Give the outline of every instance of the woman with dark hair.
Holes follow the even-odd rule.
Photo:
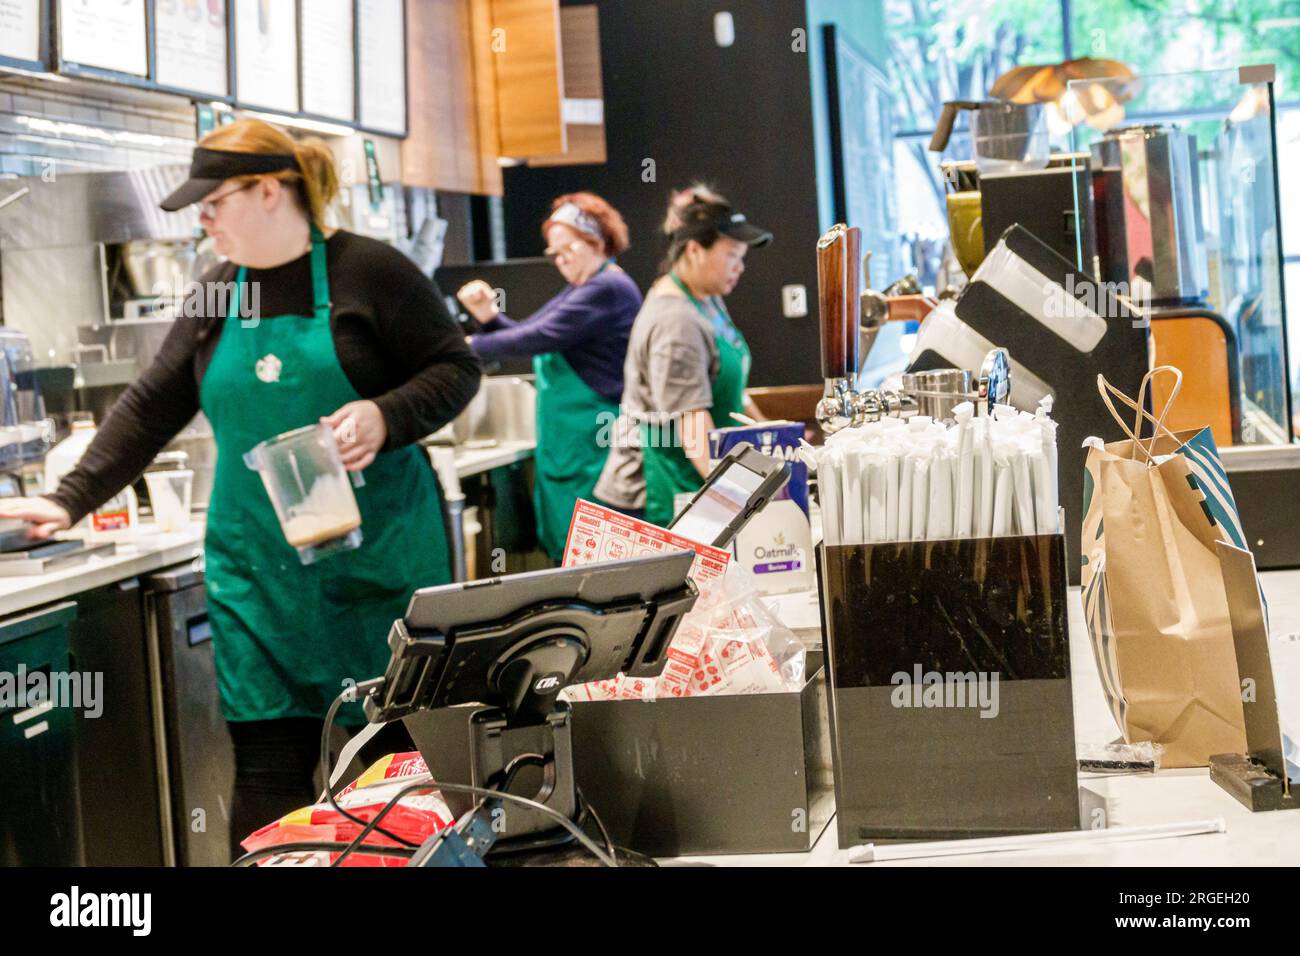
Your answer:
[[[620,214],[600,197],[586,191],[557,197],[542,228],[547,254],[568,284],[535,314],[517,323],[501,313],[491,287],[479,279],[459,289],[458,298],[485,330],[469,338],[472,348],[484,360],[532,357],[537,387],[534,501],[540,542],[552,560],[561,560],[575,501],[595,497],[593,489],[608,454],[608,441],[599,440],[617,418],[619,399],[623,390],[623,366],[631,327],[642,301],[634,281],[613,261],[628,245],[628,230]]]
[[[664,274],[652,285],[633,327],[624,370],[623,408],[640,424],[640,450],[616,445],[596,487],[598,497],[619,507],[635,507],[643,500],[646,520],[662,526],[672,522],[675,494],[698,490],[709,471],[708,431],[734,424],[731,415],[743,411],[751,357],[744,337],[732,322],[723,302],[739,281],[748,249],[769,243],[772,234],[751,224],[722,197],[700,186],[674,195],[665,224],[670,239]]]

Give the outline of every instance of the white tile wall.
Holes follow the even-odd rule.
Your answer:
[[[40,175],[50,164],[83,171],[135,167],[188,161],[195,140],[193,107],[186,102],[155,97],[158,103],[131,100],[137,93],[118,99],[108,90],[97,96],[81,86],[65,91],[60,89],[61,84],[13,78],[0,79],[0,174]]]

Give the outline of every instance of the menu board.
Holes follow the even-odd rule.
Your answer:
[[[354,47],[353,0],[301,0],[302,112],[352,122],[355,118]]]
[[[225,0],[157,0],[155,10],[156,51],[155,78],[159,85],[221,97],[228,94],[227,57],[227,13]]]
[[[144,77],[148,75],[148,58],[146,36],[146,0],[59,0],[58,12],[60,55],[65,62]]]
[[[298,61],[297,4],[291,0],[235,0],[236,72],[237,82],[236,99],[240,104],[289,113],[298,113]]]
[[[405,26],[402,0],[360,0],[357,28],[360,58],[360,124],[368,129],[405,134],[406,128]]]
[[[40,54],[40,0],[0,0],[0,56],[26,61],[36,61]]]

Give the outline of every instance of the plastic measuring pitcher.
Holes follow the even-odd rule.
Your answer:
[[[322,422],[283,433],[260,443],[244,455],[245,465],[259,473],[288,543],[297,550],[302,564],[308,565],[325,556],[359,547],[362,542],[361,519],[352,486],[363,482],[360,475],[353,475],[351,484],[342,463],[332,429]]]

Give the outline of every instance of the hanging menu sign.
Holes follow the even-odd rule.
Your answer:
[[[296,5],[292,0],[235,0],[236,72],[237,83],[236,98],[240,104],[288,113],[298,113],[298,47]]]
[[[301,0],[302,112],[351,122],[355,117],[353,0]]]
[[[145,0],[60,0],[58,7],[59,38],[61,59],[65,62],[144,77],[148,75]]]
[[[405,29],[402,0],[360,0],[357,28],[360,58],[360,124],[366,128],[402,134],[406,133]]]
[[[40,0],[0,0],[0,56],[25,61],[36,61],[40,54]]]
[[[220,97],[228,94],[227,57],[227,17],[225,0],[157,0],[155,11],[156,49],[155,79],[160,85]]]

